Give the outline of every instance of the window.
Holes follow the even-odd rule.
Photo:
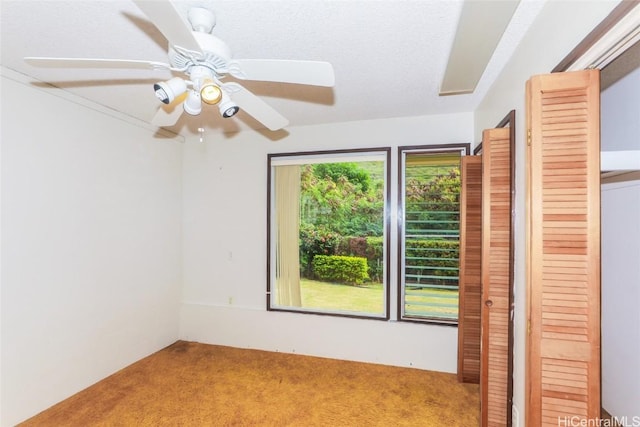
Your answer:
[[[268,155],[268,186],[269,191],[268,222],[268,252],[267,309],[273,310],[304,312],[385,319],[389,319],[388,258],[388,169],[390,148],[365,150],[344,150],[328,152],[276,154]]]
[[[434,147],[399,147],[399,154],[399,264],[398,273],[399,317],[403,320],[417,320],[456,324],[458,316],[459,239],[460,157],[469,151],[469,144]]]

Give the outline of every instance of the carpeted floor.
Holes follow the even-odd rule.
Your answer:
[[[22,426],[334,426],[449,426],[476,427],[479,421],[479,389],[477,385],[458,383],[455,375],[412,369],[234,348],[180,341],[130,366],[26,421]]]

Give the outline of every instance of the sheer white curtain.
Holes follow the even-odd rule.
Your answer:
[[[299,165],[275,166],[275,198],[277,235],[276,240],[276,289],[277,305],[284,306],[301,307],[300,278],[299,245],[300,201],[300,181],[301,169]]]

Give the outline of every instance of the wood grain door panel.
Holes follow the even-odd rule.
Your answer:
[[[482,156],[462,156],[461,161],[460,234],[460,270],[459,293],[458,346],[458,381],[465,382],[478,384],[480,380],[481,304],[481,267],[482,205]]]
[[[527,150],[527,271],[528,325],[526,373],[527,401],[527,426],[557,426],[560,420],[574,418],[593,422],[600,417],[600,213],[599,70],[533,76],[527,86],[527,124],[530,140]]]
[[[509,343],[510,292],[511,284],[510,275],[511,251],[511,157],[510,130],[506,128],[487,129],[483,133],[482,225],[482,321],[481,388],[481,426],[506,426],[508,419]]]

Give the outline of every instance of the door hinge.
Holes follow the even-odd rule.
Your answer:
[[[531,144],[531,131],[529,128],[527,131],[527,145],[530,146]]]
[[[530,335],[531,333],[531,322],[529,319],[527,322],[527,335]]]

